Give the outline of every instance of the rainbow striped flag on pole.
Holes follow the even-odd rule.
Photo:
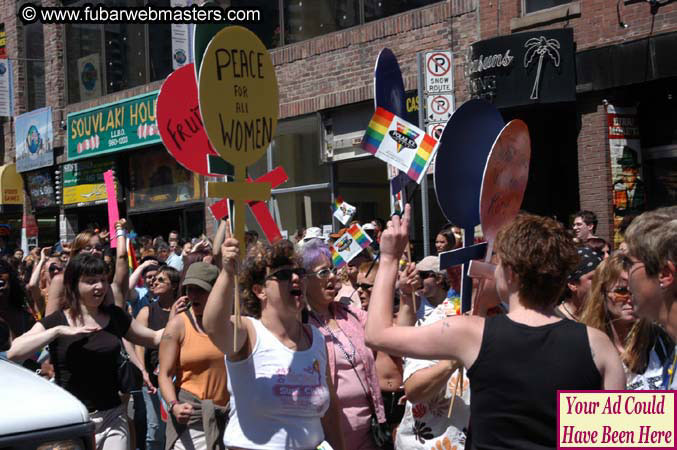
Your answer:
[[[394,166],[405,173],[413,180],[419,183],[433,159],[436,151],[438,142],[433,137],[428,135],[422,130],[379,106],[375,112],[369,124],[361,143],[361,147],[378,158]]]
[[[364,250],[362,249],[369,247],[372,241],[370,237],[366,234],[358,224],[353,224],[347,231],[338,238],[330,248],[333,266],[340,269]]]

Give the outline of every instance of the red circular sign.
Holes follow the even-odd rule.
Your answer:
[[[205,132],[199,108],[197,83],[196,85],[194,66],[192,63],[183,66],[170,74],[161,86],[157,101],[157,122],[161,138],[168,151],[182,166],[191,171],[207,176],[222,176],[217,174],[209,174],[207,163],[207,155],[218,155],[211,145]]]
[[[444,129],[445,125],[446,124],[435,124],[431,129],[429,135],[433,137],[435,139],[439,141],[440,138]]]

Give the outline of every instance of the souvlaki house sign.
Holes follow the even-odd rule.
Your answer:
[[[513,34],[478,42],[471,45],[466,56],[465,73],[471,98],[481,98],[493,103],[498,107],[507,107],[543,103],[550,103],[575,101],[575,56],[572,29],[557,29]]]
[[[156,109],[158,90],[150,93],[129,98],[122,101],[95,107],[90,109],[69,114],[67,119],[68,127],[67,131],[68,139],[68,160],[74,160],[162,142],[157,127]]]

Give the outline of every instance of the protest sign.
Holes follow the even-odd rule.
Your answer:
[[[110,248],[116,248],[117,244],[115,224],[119,219],[119,214],[116,190],[112,170],[104,171],[104,180],[108,201],[108,215],[110,239]]]
[[[397,60],[391,49],[385,48],[379,53],[377,58],[374,73],[374,97],[375,109],[381,107],[400,117],[404,117],[406,113],[405,96],[404,85],[400,68]]]
[[[362,229],[361,225],[354,224],[342,235],[338,238],[330,248],[333,266],[339,269],[348,263],[365,249],[370,246],[372,240]]]
[[[378,158],[396,167],[406,173],[410,178],[419,183],[426,173],[427,169],[433,158],[437,147],[437,141],[418,128],[403,119],[384,109],[379,107],[372,118],[361,143],[361,147]]]
[[[157,101],[157,121],[160,134],[164,145],[177,162],[187,169],[205,176],[217,176],[218,174],[209,172],[206,155],[217,155],[206,135],[199,107],[197,84],[195,80],[193,63],[182,66],[170,74],[161,86]]]
[[[338,196],[335,201],[332,205],[333,216],[341,223],[345,225],[351,220],[354,215],[356,211],[356,207],[353,206],[344,201],[341,196]]]

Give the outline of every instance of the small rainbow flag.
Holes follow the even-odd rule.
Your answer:
[[[409,177],[418,182],[420,176],[430,157],[437,142],[432,137],[427,134],[425,134],[423,139],[420,144],[415,157],[407,173]]]
[[[372,154],[376,153],[387,132],[390,125],[395,116],[391,113],[383,108],[379,107],[376,111],[369,124],[365,134],[361,143],[361,147],[366,151]]]
[[[131,239],[127,239],[126,245],[127,245],[128,264],[130,275],[138,266],[138,262],[133,244]],[[137,284],[141,288],[143,280],[140,278]]]
[[[355,241],[359,244],[361,248],[365,248],[369,246],[372,241],[363,231],[357,224],[353,224],[348,230],[348,231]]]
[[[331,254],[333,267],[337,268],[341,268],[347,264],[345,260],[341,257],[337,250],[333,247],[335,246],[330,246],[330,250]]]

